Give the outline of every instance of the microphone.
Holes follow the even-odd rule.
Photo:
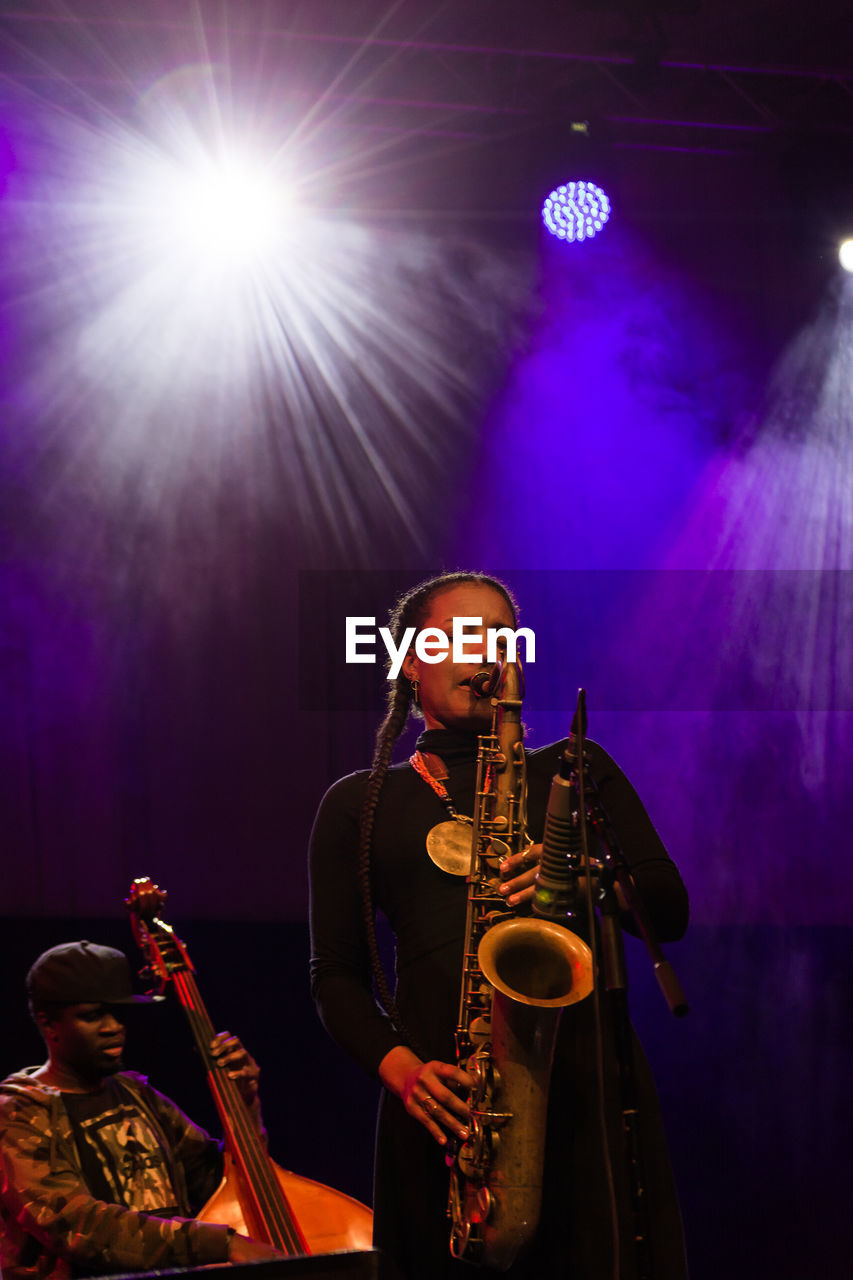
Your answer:
[[[581,764],[587,729],[586,690],[579,687],[575,712],[572,719],[566,752],[571,759]]]
[[[548,803],[542,844],[543,849],[532,902],[532,911],[535,916],[560,922],[574,915],[578,889],[578,875],[582,852],[580,801],[576,771],[583,767],[583,742],[586,726],[585,690],[580,689],[567,747],[561,757],[558,771],[553,778]]]

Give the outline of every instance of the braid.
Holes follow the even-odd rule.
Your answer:
[[[376,813],[395,744],[404,728],[413,705],[413,690],[407,678],[401,672],[391,684],[386,715],[378,731],[372,766],[367,782],[361,813],[359,847],[358,878],[370,961],[375,983],[381,1002],[397,1031],[407,1039],[414,1050],[424,1057],[404,1027],[382,966],[377,939],[371,877],[371,852]],[[418,585],[399,599],[389,618],[389,628],[396,645],[408,626],[420,626],[433,596],[458,584],[467,583],[489,586],[505,597],[515,620],[519,611],[510,590],[498,580],[487,575],[469,572],[450,572],[430,579]]]
[[[359,849],[358,878],[370,961],[375,983],[383,1006],[397,1029],[401,1031],[401,1020],[382,965],[378,947],[371,879],[371,846],[376,812],[381,792],[390,763],[394,743],[400,735],[408,718],[412,696],[411,689],[405,678],[399,677],[394,683],[391,705],[378,732],[372,767],[367,783],[361,814]]]

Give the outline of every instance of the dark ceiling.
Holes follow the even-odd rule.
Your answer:
[[[720,152],[760,150],[795,135],[853,135],[853,20],[848,0],[820,0],[806,5],[787,0],[604,0],[453,0],[449,3],[378,0],[32,0],[0,4],[0,68],[6,93],[35,95],[78,110],[93,104],[122,112],[164,72],[188,62],[213,61],[239,97],[250,83],[255,100],[301,119],[307,112],[376,134],[476,140],[520,134],[544,120],[584,120],[618,146]]]

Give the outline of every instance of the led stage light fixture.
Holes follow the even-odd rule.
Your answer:
[[[611,210],[610,202],[605,192],[594,183],[586,181],[572,181],[553,189],[546,198],[542,207],[542,220],[548,231],[561,240],[572,242],[590,239],[596,235],[608,221]]]

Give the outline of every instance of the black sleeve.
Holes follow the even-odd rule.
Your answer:
[[[597,743],[588,742],[590,765],[601,806],[612,827],[654,928],[661,942],[676,941],[682,937],[688,925],[689,908],[687,891],[677,867],[670,857],[642,802],[631,783],[608,754]],[[630,932],[638,932],[630,915],[622,922]]]
[[[346,1052],[368,1073],[377,1077],[380,1060],[401,1041],[391,1023],[374,999],[365,925],[357,875],[359,814],[365,774],[348,776],[333,785],[322,799],[312,831],[309,860],[312,994],[324,1027]]]

